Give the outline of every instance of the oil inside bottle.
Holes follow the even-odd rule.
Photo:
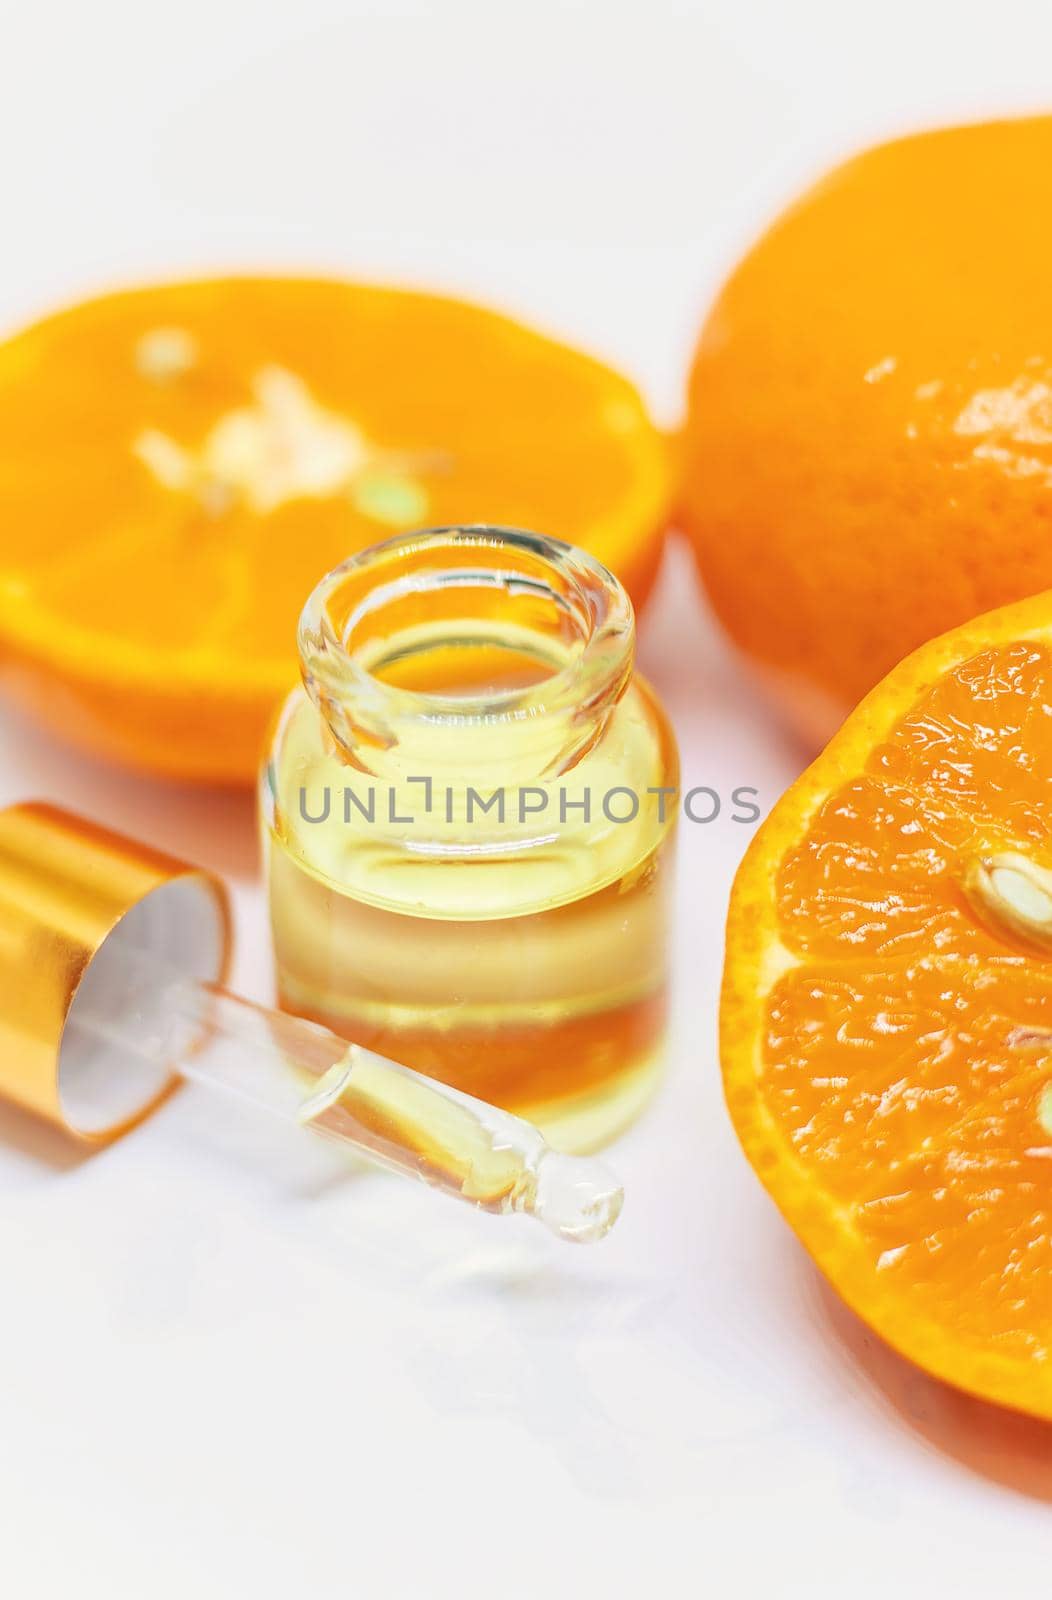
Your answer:
[[[579,645],[564,629],[544,631],[514,603],[488,602],[454,630],[417,599],[401,596],[398,614],[357,649],[379,691],[395,690],[401,710],[420,702],[420,753],[407,737],[360,771],[304,691],[296,691],[284,709],[263,783],[264,832],[280,1002],[377,1052],[534,1121],[557,1148],[580,1152],[604,1143],[633,1118],[655,1085],[666,1019],[666,978],[676,753],[667,720],[647,684],[635,677],[596,721],[596,736],[565,770],[538,771],[538,719],[480,715],[478,709],[563,672]],[[443,707],[445,748],[428,742],[427,711],[437,695]]]

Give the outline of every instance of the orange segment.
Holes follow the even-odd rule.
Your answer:
[[[588,548],[620,575],[639,604],[655,573],[667,506],[666,452],[633,387],[608,368],[508,319],[470,305],[423,294],[319,280],[240,279],[177,284],[103,297],[48,319],[0,346],[0,481],[8,514],[0,539],[0,642],[5,685],[61,732],[109,755],[182,777],[243,781],[252,777],[274,701],[296,680],[295,624],[308,593],[324,572],[355,550],[405,528],[475,520],[528,526]]]
[[[788,1221],[844,1298],[878,1333],[934,1374],[982,1396],[1052,1419],[1052,593],[979,619],[917,651],[865,700],[814,766],[790,789],[755,838],[736,879],[731,903],[721,1016],[721,1044],[728,1105],[745,1150]]]

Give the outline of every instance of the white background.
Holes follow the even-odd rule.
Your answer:
[[[0,1593],[24,1600],[55,1596],[580,1596],[1047,1595],[1052,1538],[1052,1430],[977,1405],[930,1382],[883,1349],[828,1294],[772,1210],[737,1149],[719,1098],[714,1019],[725,895],[747,830],[723,822],[683,830],[675,1043],[658,1103],[613,1153],[630,1196],[616,1234],[593,1252],[560,1246],[527,1222],[482,1218],[381,1175],[347,1175],[329,1151],[282,1129],[243,1123],[191,1090],[119,1146],[83,1162],[16,1113],[0,1109]],[[667,6],[362,8],[344,3],[24,2],[5,6],[0,64],[0,320],[7,324],[95,286],[190,268],[307,266],[445,285],[509,307],[604,354],[637,376],[662,421],[674,422],[697,321],[722,269],[771,204],[817,164],[874,134],[953,116],[1040,105],[1052,97],[1052,13],[1046,5],[754,3]],[[0,799],[50,795],[233,875],[239,919],[238,982],[262,996],[271,982],[249,802],[165,788],[74,757],[5,711],[0,722]],[[644,661],[674,710],[690,782],[757,785],[767,806],[805,758],[740,679],[674,554],[644,638]]]

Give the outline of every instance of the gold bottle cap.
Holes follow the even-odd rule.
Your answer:
[[[90,967],[92,984],[104,984],[107,964],[95,959],[118,924],[123,936],[203,981],[221,980],[230,954],[230,915],[225,889],[214,876],[50,805],[33,802],[0,810],[0,1096],[15,1101],[80,1139],[95,1142],[111,1139],[137,1122],[163,1100],[177,1081],[174,1071],[153,1073],[115,1040],[112,1045],[90,1047],[65,1033],[70,1009]]]

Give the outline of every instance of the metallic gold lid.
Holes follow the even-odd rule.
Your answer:
[[[207,980],[221,979],[229,957],[230,921],[226,891],[214,876],[50,805],[29,802],[0,810],[0,1096],[15,1101],[80,1139],[97,1142],[112,1138],[137,1122],[165,1098],[177,1080],[171,1072],[153,1078],[114,1047],[90,1063],[63,1041],[67,1018],[82,976],[118,923],[139,943]]]

